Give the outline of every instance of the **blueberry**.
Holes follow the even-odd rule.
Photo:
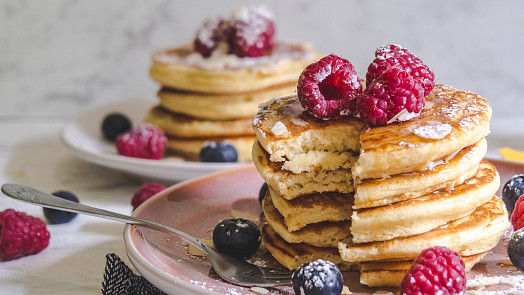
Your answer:
[[[258,198],[260,204],[262,204],[262,202],[265,196],[268,189],[268,184],[266,183],[264,183],[261,187],[259,191],[259,195]]]
[[[48,208],[44,208],[43,211],[44,214],[51,224],[59,224],[66,223],[70,221],[76,217],[77,213]],[[73,201],[78,203],[79,199],[72,193],[68,191],[57,191],[51,194],[53,195],[67,200]]]
[[[507,252],[510,259],[514,266],[524,271],[524,228],[522,228],[512,233],[512,234],[507,246]]]
[[[260,230],[256,224],[253,221],[241,218],[232,218],[223,220],[217,224],[213,232],[213,243],[218,251],[240,259],[249,257],[251,255],[257,250],[261,242]]]
[[[504,202],[508,212],[512,212],[514,209],[515,203],[520,196],[524,193],[524,173],[519,175],[515,175],[505,183],[502,192],[502,199]]]
[[[107,115],[104,119],[102,123],[101,129],[103,134],[106,139],[111,141],[115,141],[118,136],[119,135],[130,130],[132,126],[131,122],[128,117],[122,114],[118,113],[112,113]]]
[[[305,263],[300,266],[294,273],[292,277],[292,283],[295,294],[312,295],[340,295],[343,287],[343,278],[341,273],[337,266],[331,262],[318,259],[318,260]]]
[[[237,162],[238,158],[237,152],[234,146],[226,142],[208,142],[204,144],[199,154],[200,160],[203,162]]]

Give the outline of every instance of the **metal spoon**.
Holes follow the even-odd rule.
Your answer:
[[[173,235],[192,245],[200,251],[207,257],[217,274],[226,281],[236,285],[251,287],[254,286],[269,287],[290,284],[292,272],[285,270],[278,270],[254,265],[227,255],[220,253],[194,237],[181,231],[162,224],[89,206],[60,198],[33,188],[17,184],[8,184],[2,185],[1,189],[4,194],[15,199],[45,207],[66,211],[69,211],[117,221],[133,225],[145,227]]]

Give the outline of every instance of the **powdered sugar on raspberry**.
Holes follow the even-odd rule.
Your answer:
[[[273,16],[271,12],[268,8],[262,5],[247,7],[243,7],[234,12],[230,22],[238,21],[249,25],[250,26],[245,26],[241,33],[243,33],[241,37],[245,40],[248,45],[252,45],[256,43],[259,39],[258,38],[266,29],[267,21],[273,21]]]

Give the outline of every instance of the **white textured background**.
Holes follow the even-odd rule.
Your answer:
[[[10,120],[16,114],[23,114],[23,120],[50,120],[65,121],[89,108],[132,97],[154,95],[157,87],[148,76],[151,52],[164,48],[191,42],[196,29],[206,17],[214,13],[226,15],[241,5],[252,4],[256,1],[227,1],[111,0],[72,1],[68,0],[43,0],[35,1],[1,0],[0,8],[0,120]],[[494,109],[493,130],[499,132],[520,131],[516,124],[524,111],[524,60],[521,55],[524,44],[524,1],[432,1],[343,0],[335,1],[264,1],[273,11],[276,17],[278,38],[299,40],[311,43],[325,53],[335,53],[349,59],[363,77],[376,47],[389,43],[402,44],[423,59],[435,73],[438,82],[473,91],[487,98]]]

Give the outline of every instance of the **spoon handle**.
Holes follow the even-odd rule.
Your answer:
[[[7,183],[2,185],[1,190],[5,195],[21,201],[38,205],[44,207],[94,216],[121,222],[133,225],[141,226],[161,231],[165,233],[172,234],[189,243],[194,246],[207,256],[210,248],[201,241],[190,235],[176,229],[154,222],[110,211],[89,206],[79,203],[63,199],[47,193],[23,185]]]

